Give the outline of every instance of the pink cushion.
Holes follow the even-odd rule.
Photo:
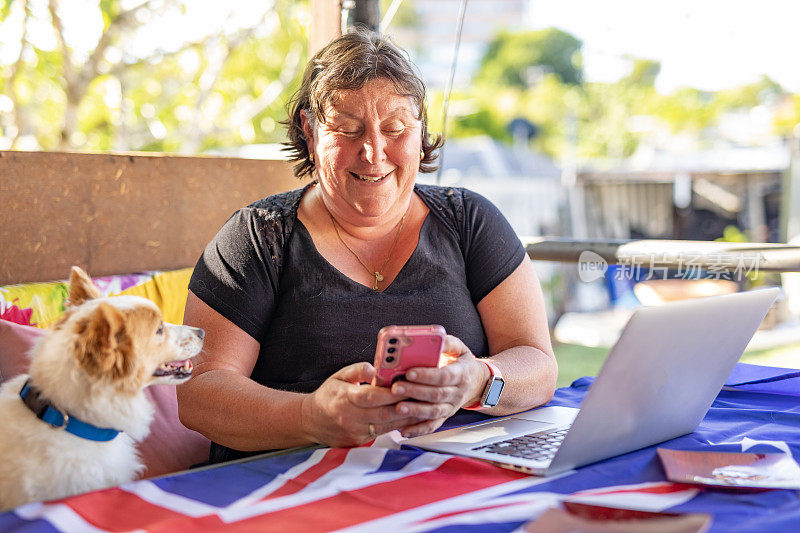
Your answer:
[[[174,385],[154,385],[145,390],[155,409],[155,414],[149,436],[138,445],[146,469],[142,477],[153,477],[186,469],[207,459],[209,450],[209,441],[201,435],[184,427],[178,419],[177,402]],[[27,354],[33,344],[39,336],[45,334],[47,330],[0,320],[0,376],[5,380],[26,372],[29,365]]]
[[[183,426],[179,420],[175,385],[154,385],[144,389],[155,408],[155,414],[148,437],[138,445],[146,469],[142,477],[153,477],[183,470],[208,459],[210,442],[200,434]]]
[[[18,324],[0,319],[0,375],[4,381],[18,375],[27,372],[29,365],[28,352],[34,343],[45,331],[36,327]]]

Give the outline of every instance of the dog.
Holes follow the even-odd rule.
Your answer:
[[[33,347],[30,353],[30,373],[10,380],[0,387],[0,508],[7,509],[30,502],[54,499],[133,481],[144,469],[134,444],[148,435],[155,411],[143,392],[146,386],[157,383],[180,384],[191,378],[192,366],[190,359],[202,350],[204,333],[202,329],[163,323],[161,311],[149,300],[135,296],[103,297],[88,275],[77,266],[71,270],[68,306],[64,314]]]

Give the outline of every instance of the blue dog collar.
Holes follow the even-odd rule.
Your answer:
[[[20,392],[20,396],[27,407],[40,419],[57,429],[62,429],[76,436],[92,441],[105,442],[114,439],[120,432],[114,429],[97,427],[82,421],[55,407],[49,401],[42,397],[40,391],[32,386],[29,378]]]

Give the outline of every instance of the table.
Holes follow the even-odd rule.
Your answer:
[[[274,531],[326,531],[340,529],[358,531],[511,531],[564,499],[613,506],[630,506],[642,509],[711,513],[714,519],[711,531],[800,531],[800,491],[788,490],[741,492],[713,490],[667,482],[653,446],[551,478],[531,477],[474,460],[409,449],[392,449],[375,445],[350,449],[310,449],[127,484],[58,501],[26,505],[0,515],[0,530],[13,532],[66,531]],[[696,432],[658,445],[675,449],[705,449],[711,446],[718,451],[788,452],[800,460],[800,371],[738,364]],[[593,379],[583,377],[567,388],[559,389],[551,405],[578,406]],[[475,420],[475,412],[456,415],[449,425]]]

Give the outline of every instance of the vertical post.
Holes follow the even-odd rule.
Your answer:
[[[782,198],[781,207],[781,241],[788,243],[792,241],[797,243],[796,239],[800,234],[800,135],[793,135],[787,142],[790,153],[790,160],[789,167],[784,174],[781,193]]]
[[[341,0],[311,0],[310,4],[311,10],[311,21],[309,51],[309,55],[312,56],[332,40],[341,35],[342,21],[342,11]]]
[[[784,173],[782,182],[780,215],[781,233],[780,240],[785,243],[796,245],[800,240],[800,128],[794,127],[794,135],[790,136],[787,142],[790,157],[789,165]],[[784,303],[786,310],[795,318],[800,317],[800,274],[793,272],[783,272],[781,276],[781,284],[786,297]]]
[[[567,194],[567,206],[570,218],[570,234],[573,239],[588,239],[588,232],[583,182],[578,179],[578,121],[576,115],[571,109],[567,116],[565,125],[567,141],[562,166],[561,184]]]
[[[750,242],[766,242],[768,235],[766,217],[764,210],[763,196],[762,177],[760,174],[746,174],[746,196],[745,213],[747,221],[747,237]]]
[[[380,32],[380,11],[379,0],[342,0],[342,27],[344,31],[357,25],[364,26],[375,32]]]

